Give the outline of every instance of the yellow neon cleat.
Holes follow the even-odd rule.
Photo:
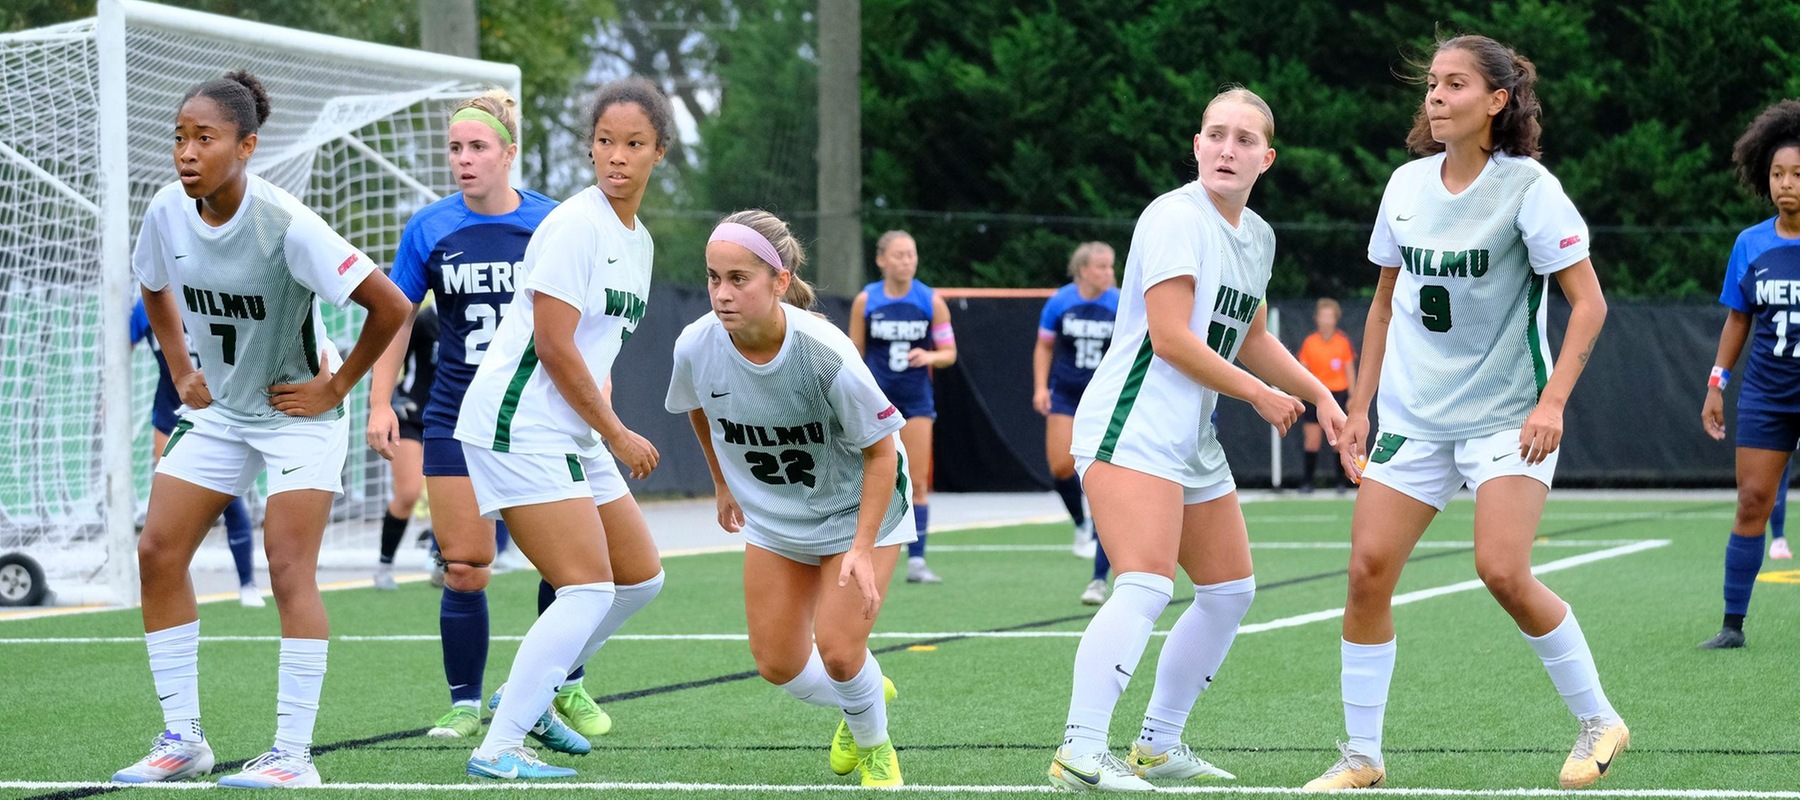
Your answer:
[[[898,787],[904,785],[895,749],[890,740],[870,748],[857,748],[858,768],[861,773],[861,786],[866,787]]]
[[[834,734],[830,748],[829,757],[830,768],[837,775],[848,775],[858,768],[859,759],[854,738],[845,720],[840,719],[840,723]],[[884,702],[891,702],[897,695],[897,689],[891,680],[884,676],[883,681]]]
[[[609,714],[599,707],[587,692],[584,685],[579,683],[557,690],[553,700],[553,707],[576,732],[587,738],[606,735],[612,730],[613,723]]]

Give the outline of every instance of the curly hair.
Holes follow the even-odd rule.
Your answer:
[[[591,138],[600,118],[611,106],[621,104],[637,104],[649,120],[657,138],[656,148],[662,150],[667,149],[671,143],[675,125],[672,105],[666,94],[648,79],[636,75],[609,82],[600,88],[589,108],[589,134]]]
[[[1772,199],[1769,180],[1772,160],[1776,152],[1787,146],[1800,146],[1800,100],[1788,99],[1771,105],[1756,117],[1734,144],[1732,158],[1735,174],[1746,189],[1765,200]]]
[[[1541,104],[1535,92],[1537,76],[1535,65],[1510,47],[1486,36],[1464,35],[1438,41],[1432,57],[1449,49],[1461,49],[1472,55],[1489,90],[1507,90],[1507,104],[1489,121],[1493,148],[1511,155],[1538,158],[1542,155],[1539,143],[1542,131],[1540,122]],[[1406,141],[1409,151],[1420,156],[1432,155],[1445,151],[1445,145],[1433,138],[1425,105],[1421,102]],[[1421,86],[1427,82],[1431,62],[1409,61],[1410,74],[1404,77]]]

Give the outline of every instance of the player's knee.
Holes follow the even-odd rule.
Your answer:
[[[483,591],[487,587],[491,573],[488,568],[459,563],[451,563],[446,566],[445,583],[447,587],[460,592],[470,592]]]
[[[1752,486],[1739,486],[1736,516],[1739,527],[1754,527],[1759,530],[1768,517],[1773,507],[1775,498],[1775,491],[1772,487]]]
[[[146,535],[138,539],[137,550],[140,579],[143,583],[175,577],[186,571],[188,565],[183,562],[179,548],[159,546],[156,536]]]
[[[1074,476],[1076,471],[1073,458],[1052,458],[1050,462],[1050,470],[1054,480],[1066,480]]]
[[[805,669],[806,659],[762,651],[753,648],[752,653],[759,675],[770,684],[781,686],[793,681]]]
[[[1478,561],[1476,566],[1478,576],[1492,596],[1505,607],[1513,607],[1525,596],[1533,580],[1528,566],[1500,565]]]
[[[1353,556],[1348,569],[1349,596],[1352,602],[1365,601],[1379,595],[1387,595],[1393,582],[1393,573],[1396,569],[1375,558]]]
[[[818,644],[821,660],[828,675],[834,680],[847,681],[857,675],[863,667],[867,654],[866,644],[858,643],[821,640]]]
[[[316,560],[287,554],[278,551],[268,553],[268,566],[272,590],[278,595],[287,595],[295,591],[303,591],[316,586]]]

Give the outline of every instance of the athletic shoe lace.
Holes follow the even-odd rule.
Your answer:
[[[1339,742],[1335,744],[1342,757],[1321,777],[1326,778],[1334,777],[1357,767],[1353,760],[1366,760],[1362,756],[1354,754],[1350,751],[1347,743]]]
[[[598,716],[598,706],[581,686],[577,686],[564,693],[567,715],[572,720],[579,722],[590,720]]]
[[[872,779],[883,781],[890,780],[892,776],[890,769],[891,763],[886,754],[892,747],[878,748],[869,752],[863,760],[864,767]]]
[[[244,772],[256,772],[290,763],[303,764],[309,760],[305,756],[275,750],[270,750],[252,760],[245,765]]]
[[[1099,756],[1098,763],[1099,770],[1114,777],[1136,779],[1136,775],[1124,761],[1114,754],[1107,752]]]
[[[1593,756],[1596,745],[1608,726],[1607,720],[1596,717],[1581,720],[1578,737],[1571,753],[1571,758],[1577,760],[1585,760]]]
[[[546,765],[537,757],[534,749],[521,745],[502,750],[495,758],[495,764],[509,754],[527,766],[540,767]]]
[[[179,749],[185,741],[162,734],[158,734],[155,738],[150,752],[143,760],[147,762],[169,754]]]

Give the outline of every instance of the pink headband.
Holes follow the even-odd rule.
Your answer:
[[[783,264],[776,248],[770,241],[751,227],[739,223],[725,222],[718,225],[709,237],[709,243],[723,241],[737,244],[745,248],[778,271],[787,271]]]

